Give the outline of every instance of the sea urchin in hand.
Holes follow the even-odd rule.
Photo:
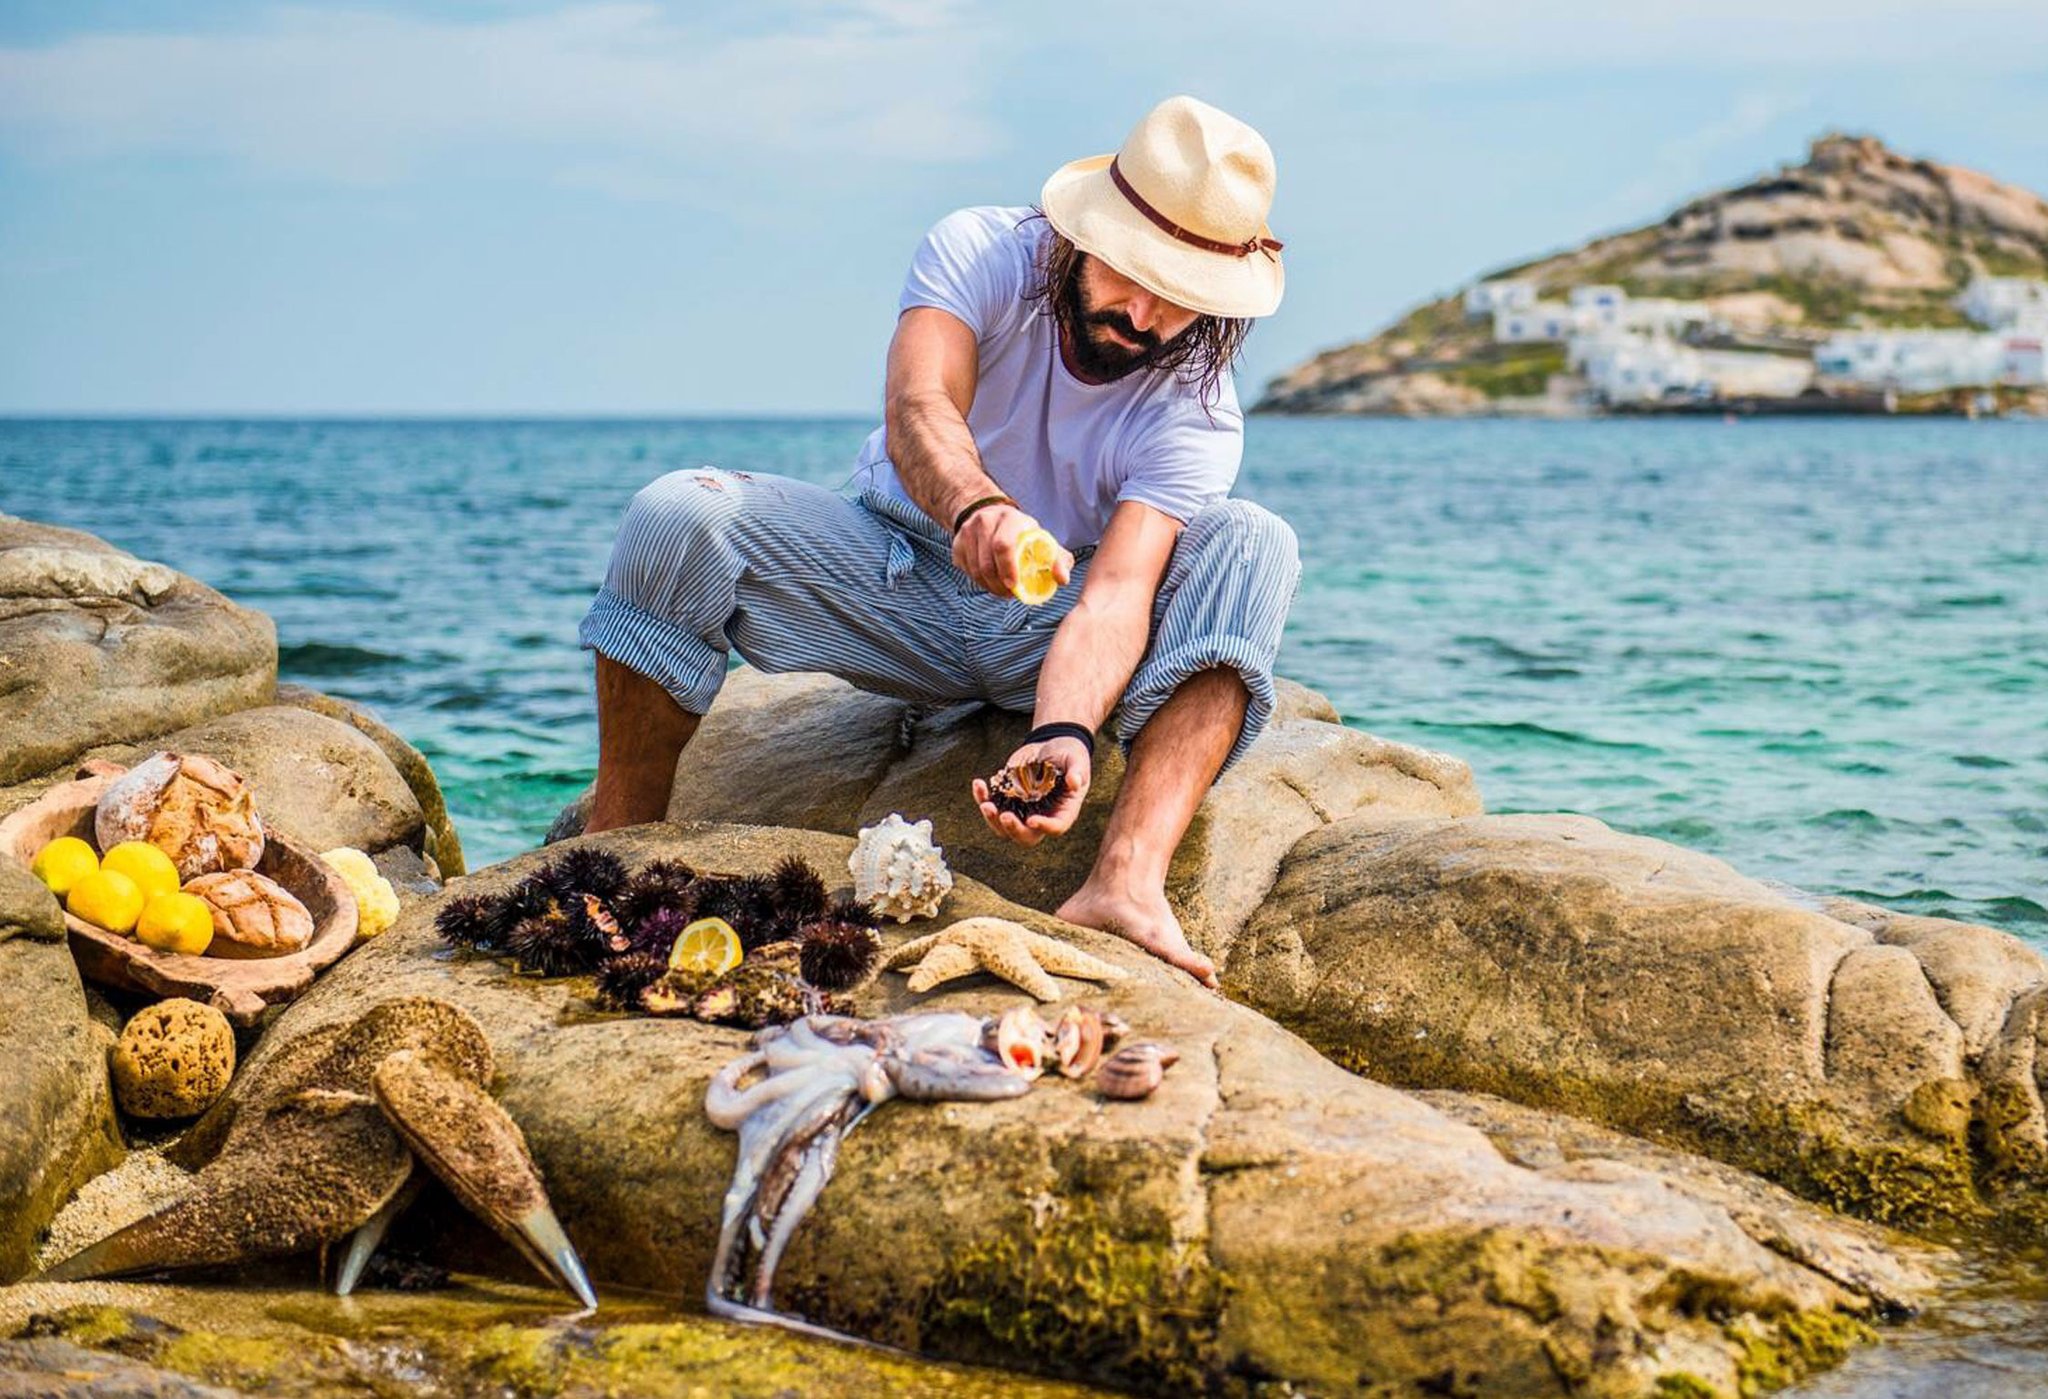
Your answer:
[[[1064,772],[1051,761],[1037,761],[1003,769],[986,779],[990,802],[1000,810],[1024,821],[1035,815],[1046,815],[1056,808],[1066,795],[1068,787]]]

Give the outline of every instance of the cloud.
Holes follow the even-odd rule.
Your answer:
[[[968,161],[984,155],[996,140],[975,76],[990,25],[969,26],[953,0],[786,0],[747,8],[745,31],[644,3],[571,5],[548,13],[482,21],[429,20],[363,10],[279,8],[244,29],[201,33],[94,33],[33,47],[0,48],[0,142],[33,159],[61,163],[140,153],[221,158],[269,172],[363,183],[394,182],[453,159],[512,154],[582,184],[654,190],[701,167],[726,169],[751,157],[810,164]]]

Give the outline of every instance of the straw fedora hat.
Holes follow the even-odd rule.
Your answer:
[[[1074,161],[1058,169],[1043,186],[1041,206],[1050,225],[1073,244],[1159,296],[1198,313],[1231,318],[1265,317],[1277,308],[1285,285],[1280,247],[1266,223],[1275,189],[1275,163],[1268,143],[1249,125],[1193,97],[1175,96],[1159,104],[1140,121],[1117,153]]]

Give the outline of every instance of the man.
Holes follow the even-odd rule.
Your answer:
[[[1095,732],[1115,709],[1129,764],[1090,876],[1058,911],[1066,920],[1120,934],[1212,986],[1214,967],[1189,945],[1163,891],[1167,864],[1209,785],[1256,737],[1273,710],[1272,665],[1300,574],[1293,531],[1265,510],[1227,497],[1240,463],[1243,425],[1229,370],[1251,320],[1275,310],[1284,286],[1279,244],[1265,227],[1275,180],[1270,148],[1248,125],[1191,98],[1175,97],[1146,115],[1117,154],[1067,164],[1043,186],[1041,208],[969,208],[948,216],[927,235],[912,264],[888,358],[884,421],[861,453],[869,483],[857,501],[790,479],[708,469],[670,473],[639,492],[626,513],[603,586],[579,628],[582,645],[596,651],[601,761],[586,830],[600,831],[664,816],[678,756],[723,683],[730,647],[763,671],[832,671],[861,688],[925,702],[979,699],[1033,714],[1036,729],[1008,761],[1057,764],[1068,792],[1058,808],[1023,822],[996,809],[978,780],[973,795],[990,827],[1026,847],[1070,829],[1089,793]],[[1037,607],[1017,601],[1019,536],[1040,525],[1056,536],[1058,593]]]

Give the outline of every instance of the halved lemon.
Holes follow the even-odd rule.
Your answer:
[[[1038,605],[1050,599],[1058,591],[1059,583],[1053,567],[1061,548],[1051,532],[1036,526],[1019,535],[1015,551],[1018,578],[1012,593],[1026,605]]]
[[[739,938],[731,925],[721,918],[707,917],[692,922],[685,927],[673,945],[668,964],[670,969],[716,976],[731,970],[741,962],[743,954]]]

